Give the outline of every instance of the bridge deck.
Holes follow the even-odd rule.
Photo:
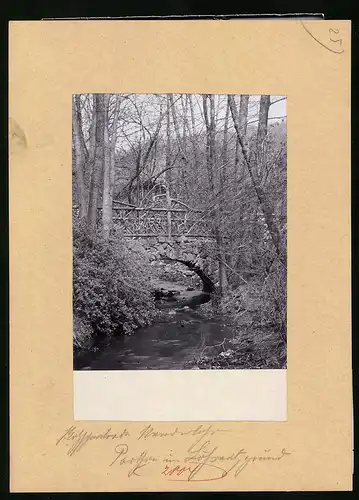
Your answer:
[[[115,227],[121,228],[124,232],[124,237],[139,238],[162,237],[172,238],[184,236],[194,238],[202,238],[213,239],[213,232],[204,211],[199,209],[172,208],[158,207],[126,207],[115,205],[113,207],[113,220]],[[98,207],[98,219],[100,220],[102,213],[102,208]],[[78,207],[73,207],[74,214],[78,214]]]
[[[160,237],[169,238],[169,235],[164,233],[163,234],[157,233],[149,233],[139,234],[129,233],[123,232],[123,236],[127,238],[149,238]],[[187,234],[189,235],[181,234],[175,234],[171,233],[170,238],[176,238],[183,237],[190,238],[203,239],[214,239],[216,238],[212,235],[204,234]]]

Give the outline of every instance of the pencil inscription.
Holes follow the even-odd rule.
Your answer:
[[[301,25],[305,30],[316,42],[329,51],[333,53],[340,54],[344,52],[342,45],[343,41],[340,35],[340,30],[335,28],[329,28],[327,34],[327,39],[319,39],[319,37],[314,35],[309,27],[301,21]]]
[[[223,445],[223,440],[217,439],[224,433],[233,432],[228,429],[219,429],[211,424],[205,425],[201,424],[187,430],[177,427],[167,432],[160,431],[150,424],[142,428],[137,434],[131,435],[126,428],[116,432],[109,428],[104,432],[95,432],[79,429],[75,426],[71,426],[56,440],[56,446],[64,446],[67,456],[72,457],[76,455],[91,441],[106,442],[110,445],[110,461],[104,465],[114,471],[118,468],[123,469],[128,478],[145,477],[156,474],[170,481],[203,482],[220,480],[231,476],[237,478],[250,466],[265,462],[272,463],[287,459],[292,453],[285,448],[277,449],[266,448],[260,452],[252,453],[240,445],[237,438],[233,440],[234,446],[229,449]],[[157,440],[164,441],[164,452],[158,453]],[[144,448],[138,448],[138,441],[144,442]],[[185,438],[189,439],[188,443],[183,447],[182,443]],[[181,446],[180,451],[176,452],[175,448]]]

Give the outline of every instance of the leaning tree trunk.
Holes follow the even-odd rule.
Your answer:
[[[104,155],[103,189],[102,210],[102,231],[104,240],[108,242],[112,226],[112,198],[111,175],[111,154],[109,134],[109,106],[110,98],[109,94],[105,94],[104,98],[105,116],[103,145]]]
[[[268,127],[268,118],[270,103],[270,95],[261,95],[260,102],[259,117],[257,133],[256,144],[257,168],[257,176],[259,180],[261,179],[264,167],[265,155],[265,139],[267,135]]]
[[[74,152],[76,185],[77,197],[79,208],[79,215],[81,219],[86,219],[86,194],[84,170],[85,164],[85,154],[81,140],[82,128],[82,124],[79,118],[76,97],[72,104],[72,118],[73,124],[72,124]]]
[[[105,119],[104,94],[96,94],[95,99],[95,106],[97,118],[96,119],[96,131],[95,160],[91,180],[89,201],[88,214],[88,223],[90,231],[94,233],[96,229],[97,215],[99,196],[100,184],[103,168],[104,146],[104,129]]]
[[[243,136],[246,137],[247,133],[248,113],[249,95],[240,95],[239,116],[239,125]],[[235,171],[234,175],[235,179],[235,182],[237,182],[237,175],[239,171],[240,157],[240,149],[241,151],[240,144],[238,138],[236,138],[235,159]]]
[[[243,157],[251,179],[253,187],[257,196],[262,213],[263,211],[264,218],[266,223],[277,254],[282,262],[283,258],[281,246],[281,240],[279,230],[275,222],[271,208],[253,170],[250,158],[249,150],[246,138],[242,133],[240,126],[238,114],[233,95],[228,95],[228,100],[237,137],[241,147]]]

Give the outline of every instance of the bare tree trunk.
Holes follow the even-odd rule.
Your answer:
[[[111,195],[113,200],[113,196],[115,184],[115,158],[117,138],[117,127],[119,115],[120,99],[119,94],[116,94],[115,109],[111,137]]]
[[[192,99],[192,95],[191,94],[187,96],[189,101],[191,120],[191,129],[192,127],[191,133],[193,150],[194,162],[196,170],[197,172],[198,170],[199,165],[198,154],[198,148],[196,134],[196,127],[194,111],[193,103]]]
[[[109,241],[110,234],[112,227],[112,202],[111,171],[111,151],[109,133],[109,106],[110,98],[109,94],[104,94],[104,100],[105,116],[103,146],[104,153],[103,184],[102,211],[102,227],[103,237],[105,241]]]
[[[141,196],[141,173],[143,172],[150,157],[150,155],[155,145],[159,135],[161,127],[163,116],[160,111],[160,116],[157,123],[155,131],[152,136],[149,145],[145,151],[142,140],[140,139],[138,148],[139,148],[138,152],[136,156],[135,166],[136,168],[134,177],[130,180],[129,185],[128,194],[128,198],[130,205],[132,202],[132,187],[134,182],[136,181],[136,190],[137,206],[141,205],[140,204]],[[144,133],[144,127],[141,119],[140,126]]]
[[[79,214],[81,219],[86,219],[86,194],[84,174],[85,158],[83,147],[80,137],[82,132],[81,130],[82,126],[78,116],[76,99],[74,99],[72,105],[72,119],[73,123],[72,125],[74,150],[75,156],[75,174],[76,178],[77,198],[79,206]]]
[[[141,166],[142,148],[140,144],[140,149],[138,155],[136,165],[136,201],[138,207],[140,203],[140,184],[141,170]]]
[[[249,95],[241,95],[240,97],[239,118],[239,125],[243,136],[247,136],[247,119],[248,113]]]
[[[216,136],[215,109],[214,95],[203,95],[203,109],[207,133],[207,166],[210,188],[212,197],[215,196],[215,181],[214,176],[217,157],[216,146]],[[223,238],[221,228],[221,206],[222,186],[220,185],[219,192],[219,203],[217,207],[217,201],[215,198],[211,215],[214,226],[214,234],[216,239],[219,276],[219,291],[220,295],[223,295],[227,286],[227,280],[224,257],[223,244]],[[208,107],[207,102],[208,98],[210,106],[208,115]],[[223,179],[220,173],[220,183]]]
[[[156,127],[154,134],[153,134],[150,142],[146,152],[145,153],[143,159],[143,165],[144,167],[149,158],[153,148],[155,145],[159,135],[161,128],[162,121],[163,117],[162,112],[162,107],[161,105],[160,112],[160,116],[158,121]]]
[[[96,134],[95,159],[93,171],[91,179],[88,214],[88,222],[90,230],[94,233],[96,228],[100,183],[103,169],[104,143],[104,123],[105,121],[104,94],[96,94],[94,98],[95,99],[96,125]]]
[[[221,296],[224,295],[228,287],[228,282],[226,269],[225,254],[223,246],[223,237],[220,228],[216,228],[216,240],[218,257],[219,273],[219,291]]]
[[[181,95],[182,114],[183,118],[183,129],[182,144],[182,148],[184,155],[182,162],[182,175],[183,189],[186,201],[188,201],[189,195],[187,183],[187,166],[188,162],[187,149],[187,141],[188,125],[187,108],[188,110],[187,103],[187,95],[185,95],[185,100],[183,100],[183,95]]]
[[[265,138],[267,134],[268,126],[268,116],[270,104],[270,95],[262,95],[260,99],[259,120],[258,124],[257,139],[257,147],[258,149],[262,147]]]
[[[213,195],[214,191],[213,169],[211,139],[211,134],[210,127],[211,129],[208,113],[208,108],[207,101],[208,95],[202,95],[203,105],[203,111],[204,117],[207,133],[206,154],[207,160],[207,167],[209,186],[211,194]]]
[[[238,174],[240,159],[240,144],[238,139],[236,136],[235,160],[234,165],[234,181],[236,185],[237,183],[238,178]]]
[[[187,136],[187,132],[189,131],[188,116],[187,117],[188,109],[188,96],[189,95],[185,94],[183,99],[183,95],[181,95],[181,101],[183,116],[183,148],[186,154],[186,149],[187,144],[186,140]]]
[[[181,138],[180,130],[178,122],[175,104],[173,100],[173,94],[169,94],[170,104],[172,115],[174,129],[180,155],[181,167],[180,173],[181,177],[177,175],[177,180],[179,181],[179,185],[177,187],[179,194],[182,190],[182,186],[186,187],[186,168],[188,163],[188,159],[186,153],[184,145],[183,138]]]
[[[88,212],[89,197],[91,181],[94,163],[95,155],[96,136],[95,138],[96,130],[96,119],[95,98],[93,94],[92,99],[93,102],[92,107],[92,113],[90,126],[89,130],[89,134],[87,150],[88,152],[86,160],[85,169],[85,175],[86,197],[86,209]]]
[[[228,150],[228,132],[229,110],[229,106],[227,102],[227,106],[225,118],[223,139],[222,162],[219,174],[219,208],[217,216],[218,221],[217,225],[216,236],[219,266],[219,282],[220,294],[224,295],[228,287],[228,283],[225,258],[225,254],[223,238],[224,232],[223,224],[224,218],[223,214],[225,206],[225,201],[224,197],[225,193],[227,174]],[[212,95],[211,107],[214,109],[211,115],[211,120],[213,124],[212,128],[215,130],[214,99]],[[215,142],[215,136],[211,139],[214,143],[214,148],[216,147]]]
[[[240,95],[239,114],[239,123],[244,139],[247,135],[248,115],[249,95]],[[239,140],[236,135],[236,140],[235,157],[233,179],[234,177],[234,183],[237,187],[238,180],[241,176],[243,167],[240,169],[241,148]],[[233,250],[230,260],[232,269],[235,267],[235,255]],[[228,100],[228,110],[230,110]],[[237,260],[240,258],[237,256]]]
[[[215,110],[214,95],[210,93],[209,97],[210,107],[210,126],[209,130],[210,148],[210,165],[212,176],[214,176],[214,171],[216,163],[216,144],[215,139],[216,131],[215,126],[216,128],[215,115]]]
[[[171,147],[170,124],[170,98],[167,94],[167,102],[166,125],[166,160],[165,169],[166,167],[165,175],[166,183],[165,181],[166,191],[166,198],[168,210],[167,215],[168,235],[171,239],[172,229],[171,231],[172,222],[172,218],[170,208],[171,210],[171,170],[170,168],[171,160],[170,156],[171,152]]]
[[[229,115],[230,111],[228,101],[227,102],[226,112],[224,125],[223,140],[222,161],[222,167],[221,171],[222,177],[221,179],[223,184],[226,178],[228,159],[228,131]]]
[[[81,112],[82,107],[81,100],[81,96],[78,94],[76,94],[75,97],[76,108],[78,119],[78,123],[80,124],[79,139],[80,137],[81,146],[83,150],[85,158],[87,159],[88,152],[87,149],[82,126],[82,110]]]
[[[177,140],[181,155],[182,155],[183,159],[186,159],[186,155],[183,147],[178,123],[176,110],[174,104],[173,98],[173,94],[169,94],[170,104],[172,115],[174,128]]]
[[[256,143],[255,153],[257,158],[256,163],[256,173],[258,180],[258,182],[262,182],[265,164],[265,139],[267,134],[268,126],[268,116],[270,104],[270,96],[266,95],[262,95],[260,99],[259,119],[258,124]]]
[[[249,95],[240,95],[239,116],[239,125],[243,136],[246,137],[247,133],[248,113]],[[240,159],[240,149],[241,151],[240,144],[238,138],[236,138],[235,161],[235,173],[234,171],[235,184],[237,181],[237,177],[239,169]]]
[[[233,95],[228,95],[228,99],[233,121],[242,152],[245,164],[246,164],[252,183],[258,199],[261,210],[262,211],[272,240],[278,256],[282,260],[283,260],[280,235],[278,228],[273,217],[272,210],[267,202],[265,195],[254,174],[250,160],[249,150],[246,138],[242,134],[239,123],[239,119]]]

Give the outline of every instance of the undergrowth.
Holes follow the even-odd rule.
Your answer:
[[[201,311],[209,317],[220,314],[233,329],[234,333],[233,337],[222,342],[219,346],[203,348],[186,367],[190,368],[211,369],[229,369],[233,368],[244,369],[284,369],[287,365],[286,314],[286,270],[282,263],[277,263],[266,273],[238,286],[226,294],[220,302],[215,300],[201,306]]]
[[[73,228],[73,300],[74,322],[74,345],[78,348],[84,348],[90,345],[94,338],[99,334],[105,335],[120,334],[131,334],[137,327],[149,325],[156,314],[154,298],[150,284],[150,269],[146,254],[138,244],[128,242],[124,243],[119,234],[114,234],[108,242],[104,242],[100,234],[91,237],[85,226],[79,222],[75,222]]]

